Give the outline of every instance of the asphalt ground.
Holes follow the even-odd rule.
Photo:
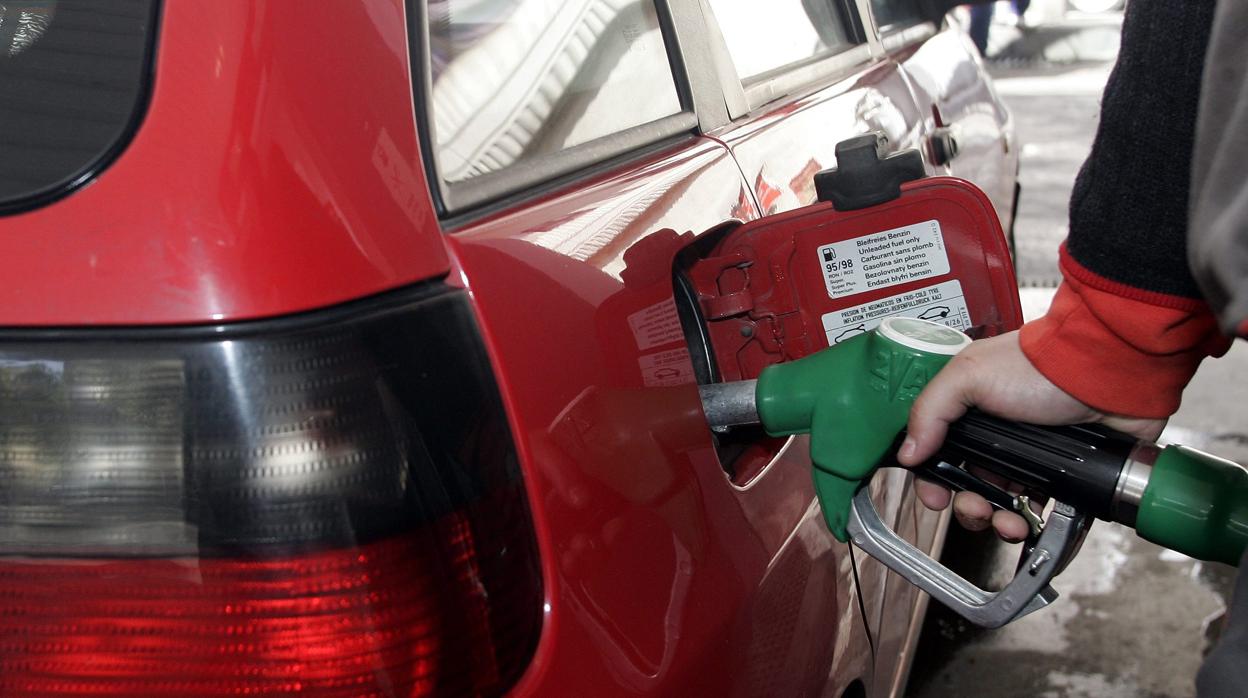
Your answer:
[[[1097,522],[1076,559],[1053,584],[1062,596],[1054,605],[999,630],[987,631],[971,626],[934,602],[930,605],[907,695],[917,697],[1027,695],[1043,698],[1088,698],[1193,696],[1193,679],[1205,651],[1218,630],[1235,570],[1224,566],[1199,562],[1138,539],[1129,528]],[[1075,174],[1086,156],[1095,131],[1101,91],[1112,64],[1116,24],[1096,19],[1059,27],[1040,27],[1024,33],[1010,27],[994,27],[990,67],[999,93],[1012,110],[1022,145],[1022,195],[1016,227],[1017,263],[1026,316],[1044,313],[1058,279],[1057,248],[1067,231],[1067,205]],[[1248,343],[1240,341],[1221,359],[1206,361],[1185,393],[1181,410],[1172,418],[1162,440],[1187,444],[1248,464],[1248,416],[1241,402],[1248,385]],[[1018,556],[1017,546],[1001,545],[989,535],[963,532],[954,525],[947,546],[946,563],[994,589],[1009,579]]]

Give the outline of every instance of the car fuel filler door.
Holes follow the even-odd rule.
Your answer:
[[[991,201],[970,182],[952,177],[925,177],[920,153],[910,150],[881,158],[882,136],[871,134],[842,141],[836,148],[838,167],[815,174],[818,203],[741,225],[714,238],[705,235],[683,251],[676,263],[677,301],[688,340],[702,383],[754,379],[766,366],[797,359],[870,331],[891,315],[933,320],[981,339],[1017,328],[1023,318],[1007,243]],[[738,483],[755,475],[779,446],[758,431],[735,434],[723,429],[717,435],[724,467]]]

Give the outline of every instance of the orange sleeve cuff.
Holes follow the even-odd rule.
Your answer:
[[[1205,356],[1219,356],[1229,349],[1231,340],[1220,333],[1214,315],[1203,305],[1171,303],[1162,305],[1096,287],[1085,278],[1088,272],[1063,254],[1062,266],[1065,278],[1046,315],[1023,326],[1020,332],[1021,349],[1035,367],[1058,387],[1094,409],[1113,414],[1149,418],[1166,418],[1178,409],[1182,392]]]

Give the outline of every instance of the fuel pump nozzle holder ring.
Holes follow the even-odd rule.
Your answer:
[[[869,489],[864,486],[853,497],[847,527],[852,543],[969,621],[982,627],[996,628],[1051,604],[1059,595],[1048,583],[1060,571],[1063,562],[1078,543],[1089,521],[1087,515],[1063,503],[1056,502],[1034,547],[1022,563],[1014,578],[1001,591],[993,592],[982,589],[948,569],[900,537],[883,522],[870,497]]]

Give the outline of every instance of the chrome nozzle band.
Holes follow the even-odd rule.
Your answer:
[[[1141,441],[1130,453],[1120,472],[1110,506],[1110,512],[1113,520],[1128,526],[1134,527],[1138,514],[1139,506],[1151,477],[1153,466],[1162,450],[1158,445]]]

